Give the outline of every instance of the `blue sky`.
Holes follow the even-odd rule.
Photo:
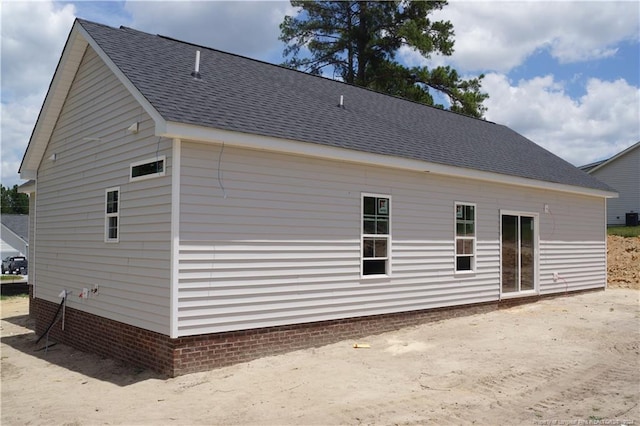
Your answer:
[[[483,89],[488,94],[486,119],[508,126],[573,164],[581,165],[609,157],[640,141],[640,2],[560,1],[450,1],[449,5],[432,17],[453,22],[456,35],[455,53],[449,57],[423,58],[409,49],[398,51],[398,59],[408,65],[451,65],[467,78],[485,73]],[[23,1],[7,0],[0,5],[1,29],[1,145],[2,165],[0,182],[6,186],[21,183],[17,171],[73,21],[78,17],[117,27],[122,25],[195,43],[274,63],[281,63],[283,46],[278,40],[279,25],[285,14],[296,13],[288,2],[244,1],[153,2],[149,1]]]

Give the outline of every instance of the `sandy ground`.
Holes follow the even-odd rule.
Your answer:
[[[640,424],[640,238],[608,237],[609,290],[553,299],[494,312],[437,322],[370,337],[359,342],[371,345],[369,349],[354,349],[352,340],[172,379],[164,379],[147,370],[139,370],[61,345],[52,346],[47,352],[36,350],[33,322],[28,319],[26,296],[1,301],[1,425],[86,425],[109,424],[185,425],[196,424],[254,425],[417,424]]]
[[[174,425],[207,424],[241,425],[434,424],[640,424],[640,291],[632,289],[609,290],[556,298],[484,314],[451,319],[369,337],[359,342],[370,344],[370,349],[354,349],[352,340],[171,379],[163,379],[146,370],[139,370],[61,345],[52,346],[47,353],[37,351],[25,297],[2,301],[1,390],[1,425],[78,425],[123,424]]]
[[[632,237],[608,236],[607,246],[608,250],[607,256],[608,266],[608,280],[609,286],[624,288],[629,288],[640,289],[640,237]]]

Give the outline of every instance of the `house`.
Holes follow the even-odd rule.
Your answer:
[[[0,217],[1,228],[0,239],[0,258],[3,259],[10,256],[26,256],[28,252],[28,246],[29,216],[18,214],[2,214]]]
[[[619,194],[618,198],[609,200],[607,204],[607,225],[638,225],[638,216],[640,212],[640,141],[608,159],[582,166],[580,168],[616,190]]]
[[[36,180],[30,192],[33,236],[30,246],[31,311],[40,336],[53,319],[66,289],[65,328],[53,326],[50,338],[175,376],[270,354],[361,336],[427,320],[486,310],[556,294],[606,288],[606,199],[616,195],[612,189],[505,126],[392,97],[346,84],[157,35],[79,20],[75,21],[20,166],[21,178]]]

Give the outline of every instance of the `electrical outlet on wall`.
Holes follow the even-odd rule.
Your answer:
[[[559,274],[557,272],[553,272],[553,281],[556,282],[557,282],[559,278]]]

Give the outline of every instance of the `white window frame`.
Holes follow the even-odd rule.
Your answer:
[[[478,211],[476,203],[461,201],[455,201],[454,204],[453,218],[454,252],[454,273],[457,275],[473,274],[476,272],[477,258],[477,240],[478,218]],[[457,214],[458,206],[468,206],[473,207],[474,211],[473,226],[473,236],[458,236],[457,229],[458,219]],[[467,254],[458,254],[457,251],[458,240],[467,241],[472,241],[472,248],[473,252],[471,256]],[[458,257],[470,257],[470,270],[463,269],[458,271]]]
[[[154,178],[164,176],[166,175],[167,164],[166,163],[166,155],[160,156],[135,162],[131,163],[130,166],[129,181],[132,182]],[[163,168],[161,172],[156,172],[134,177],[133,174],[133,168],[139,166],[150,163],[158,162],[163,161]]]
[[[540,274],[540,243],[539,239],[540,235],[540,215],[536,212],[530,212],[518,210],[499,210],[500,236],[499,234],[500,254],[500,300],[540,294],[540,284],[539,280]],[[519,224],[522,217],[532,217],[534,226],[533,242],[534,244],[534,289],[515,292],[509,292],[505,293],[502,291],[503,285],[503,258],[502,241],[503,237],[502,218],[505,215],[519,217]],[[518,260],[518,268],[520,271],[520,257]]]
[[[391,275],[392,241],[392,196],[387,194],[365,193],[361,193],[360,215],[359,215],[361,231],[360,246],[360,274],[361,278],[368,279],[383,278]],[[364,202],[366,197],[383,198],[388,200],[388,234],[365,234],[364,225]],[[387,248],[385,257],[364,258],[364,244],[365,238],[385,239]],[[376,259],[385,261],[385,274],[364,274],[364,264],[366,259]]]
[[[112,187],[105,190],[104,206],[105,218],[104,241],[106,243],[115,243],[119,242],[121,224],[120,221],[120,206],[121,196],[120,187]],[[112,192],[117,192],[118,195],[116,212],[108,212],[108,195]],[[110,225],[109,227],[110,218],[114,218],[115,217],[117,222],[116,231],[116,238],[110,238],[109,233]]]

